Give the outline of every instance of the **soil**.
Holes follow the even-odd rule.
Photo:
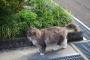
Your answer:
[[[11,49],[9,50],[16,49],[22,47],[24,47],[33,46],[32,42],[31,42],[25,37],[20,37],[22,38],[17,38],[13,40],[7,40],[9,39],[5,40],[0,40],[0,50],[6,50]]]

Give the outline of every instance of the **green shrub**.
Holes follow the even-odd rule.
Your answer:
[[[1,29],[0,32],[1,30],[0,37],[3,38],[13,38],[23,36],[25,36],[26,33],[25,33],[27,29],[30,25],[32,25],[32,23],[36,20],[37,15],[29,10],[23,9],[25,10],[22,10],[18,13],[14,15],[8,16],[6,22],[6,24],[4,21],[5,25],[4,23],[1,27],[0,25]],[[1,34],[2,34],[2,35],[1,36]],[[31,24],[30,24],[30,23],[31,23]]]
[[[23,21],[21,22],[26,21],[31,21],[31,22],[36,19],[37,16],[38,15],[29,10],[23,9],[25,10],[23,10],[18,13],[20,17],[20,19]]]
[[[31,8],[32,11],[34,11],[37,14],[38,17],[37,17],[37,20],[38,20],[35,24],[37,24],[38,26],[34,26],[38,28],[39,27],[40,28],[50,27],[50,26],[64,26],[66,25],[72,21],[72,17],[69,15],[69,13],[68,13],[60,6],[51,0],[31,0],[29,1],[29,5],[34,8]],[[39,23],[38,22],[39,21]],[[39,24],[40,23],[40,24]]]
[[[73,19],[67,11],[66,11],[60,6],[51,0],[27,0],[27,4],[26,6],[30,7],[28,8],[20,9],[19,11],[15,13],[15,12],[12,14],[4,16],[3,14],[3,20],[1,16],[0,18],[0,23],[1,21],[0,28],[0,38],[13,38],[18,37],[25,36],[27,29],[28,28],[31,26],[35,27],[40,29],[43,28],[54,26],[64,26],[73,21],[71,20]],[[17,5],[16,3],[15,7]],[[21,3],[20,7],[22,5]]]

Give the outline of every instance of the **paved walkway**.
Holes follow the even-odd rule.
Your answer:
[[[90,27],[90,0],[53,0],[56,2],[60,4],[66,9],[72,13],[75,17],[79,19],[83,22],[89,27]]]
[[[73,13],[71,14],[73,14],[79,19],[84,22],[84,23],[90,27],[90,1],[88,0],[54,0],[58,3],[62,3],[60,4],[66,9],[67,9]],[[32,58],[37,58],[35,59],[40,58],[42,57],[38,55],[37,57],[36,53],[37,55],[37,49],[35,48],[24,48],[26,49],[22,49],[12,50],[10,51],[0,52],[0,60],[30,60]],[[62,50],[61,50],[57,52],[49,52],[47,55],[47,57],[51,57],[50,58],[54,57],[65,56],[66,54],[66,56],[70,55],[74,55],[79,53],[73,49],[69,44],[68,47],[69,48]],[[50,50],[49,48],[48,50]]]
[[[56,46],[53,46],[53,47],[51,46],[47,48],[47,52],[45,56],[40,56],[38,52],[37,54],[38,51],[39,50],[34,47],[27,47],[20,49],[22,48],[14,50],[10,50],[2,52],[0,50],[0,60],[44,60],[42,59],[47,60],[47,58],[51,59],[54,58],[66,56],[70,56],[80,54],[78,52],[73,49],[69,44],[68,47],[66,49],[62,49],[57,51],[52,51],[52,48],[54,47],[55,49]]]

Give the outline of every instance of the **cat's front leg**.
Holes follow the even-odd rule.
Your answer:
[[[46,46],[45,42],[41,43],[39,45],[39,51],[40,55],[44,55],[45,54]]]
[[[67,48],[67,38],[65,37],[61,45],[62,48]]]
[[[40,55],[45,55],[45,51],[43,49],[39,48],[39,51]]]

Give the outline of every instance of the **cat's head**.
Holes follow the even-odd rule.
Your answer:
[[[32,42],[34,46],[35,45],[37,44],[37,34],[39,30],[36,28],[29,28],[27,32],[27,36],[28,40]]]

